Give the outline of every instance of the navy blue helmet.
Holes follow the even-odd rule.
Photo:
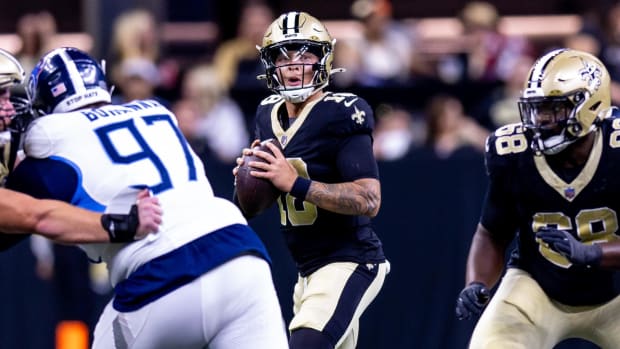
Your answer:
[[[86,53],[76,48],[62,47],[45,54],[33,69],[28,83],[27,90],[32,101],[33,109],[42,114],[70,112],[91,104],[105,102],[110,103],[111,97],[104,70],[98,62]]]

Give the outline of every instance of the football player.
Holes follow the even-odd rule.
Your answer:
[[[575,337],[586,339],[604,348],[617,348],[620,341],[620,323],[616,320],[620,309],[619,288],[614,283],[614,276],[620,268],[620,242],[618,236],[620,204],[620,119],[610,103],[610,76],[600,60],[588,53],[569,49],[558,49],[545,54],[536,61],[529,73],[519,103],[522,122],[501,127],[487,139],[486,161],[489,178],[489,185],[480,222],[474,235],[467,263],[466,286],[457,298],[456,313],[461,320],[476,316],[486,307],[472,335],[470,348],[551,348],[566,338]],[[503,270],[505,250],[516,234],[516,246],[508,262],[506,272],[493,297],[490,291],[499,280]]]
[[[138,197],[137,211],[133,210],[127,215],[103,215],[76,208],[65,203],[49,200],[38,200],[23,194],[0,188],[0,246],[0,250],[5,250],[26,238],[30,233],[42,235],[56,242],[71,243],[106,242],[113,238],[112,233],[118,234],[117,238],[123,237],[127,241],[141,238],[152,232],[156,232],[161,219],[161,211],[157,204],[157,197],[148,198],[148,191],[141,192]],[[0,49],[0,185],[15,161],[17,146],[11,143],[12,138],[11,131],[16,130],[18,122],[12,123],[14,117],[19,113],[26,119],[27,100],[12,98],[10,89],[23,82],[25,71],[15,57],[5,50]],[[111,230],[112,224],[116,224],[116,231]]]
[[[130,244],[100,244],[80,245],[92,261],[106,261],[115,296],[106,307],[95,328],[93,348],[206,348],[223,349],[255,348],[270,349],[287,347],[287,338],[265,248],[255,233],[250,229],[241,213],[230,201],[215,197],[204,172],[204,166],[180,132],[174,114],[154,100],[138,100],[122,105],[110,105],[110,93],[102,66],[86,53],[74,48],[59,48],[46,54],[33,69],[27,88],[37,115],[29,126],[24,138],[25,158],[8,178],[7,186],[41,197],[59,199],[78,206],[100,211],[124,208],[129,204],[130,196],[117,194],[127,187],[148,187],[158,199],[167,215],[157,234]]]
[[[25,76],[24,70],[15,57],[5,50],[0,49],[0,185],[4,184],[4,179],[8,174],[14,163],[18,144],[12,144],[11,139],[11,131],[9,127],[12,119],[16,114],[16,109],[17,103],[11,95],[11,89],[21,83]]]
[[[281,229],[297,266],[299,275],[294,290],[294,316],[289,326],[291,348],[355,348],[357,339],[360,316],[381,290],[388,267],[381,243],[371,225],[371,219],[378,213],[381,201],[380,185],[377,166],[372,150],[373,112],[364,99],[351,93],[334,93],[326,91],[331,74],[341,70],[332,69],[334,41],[321,21],[304,12],[290,12],[282,15],[268,26],[259,52],[264,66],[267,85],[275,94],[264,99],[257,108],[255,138],[252,147],[262,140],[273,138],[279,141],[283,150],[268,142],[273,156],[264,151],[254,151],[255,156],[265,159],[266,163],[254,161],[248,164],[256,169],[251,175],[269,180],[284,193],[278,200]],[[253,150],[243,149],[243,155],[251,155]],[[243,157],[237,159],[237,165],[243,164]]]
[[[54,200],[37,200],[28,195],[0,187],[0,250],[6,250],[22,240],[30,234],[38,234],[56,242],[69,244],[107,242],[127,242],[143,238],[147,235],[158,231],[162,213],[156,197],[149,197],[148,189],[141,191],[137,197],[138,201],[128,214],[102,214],[78,208],[63,202]]]

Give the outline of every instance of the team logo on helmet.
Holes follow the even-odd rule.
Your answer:
[[[595,64],[591,62],[583,61],[584,67],[579,73],[582,79],[588,83],[589,87],[595,90],[598,90],[602,83],[601,80],[602,72],[600,68]]]

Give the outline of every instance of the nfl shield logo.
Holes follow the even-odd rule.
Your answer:
[[[564,194],[566,198],[570,199],[574,198],[575,194],[575,189],[571,187],[569,187],[564,190]]]

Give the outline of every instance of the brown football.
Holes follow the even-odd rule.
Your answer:
[[[259,214],[272,205],[281,193],[269,180],[255,177],[250,174],[250,171],[262,171],[259,169],[248,166],[251,161],[265,162],[265,160],[254,155],[244,156],[244,162],[238,169],[236,180],[236,193],[239,204],[244,213],[249,216],[254,216]],[[274,139],[268,139],[263,141],[252,149],[261,150],[273,154],[270,149],[266,146],[266,142],[271,142],[282,149],[278,141]]]

